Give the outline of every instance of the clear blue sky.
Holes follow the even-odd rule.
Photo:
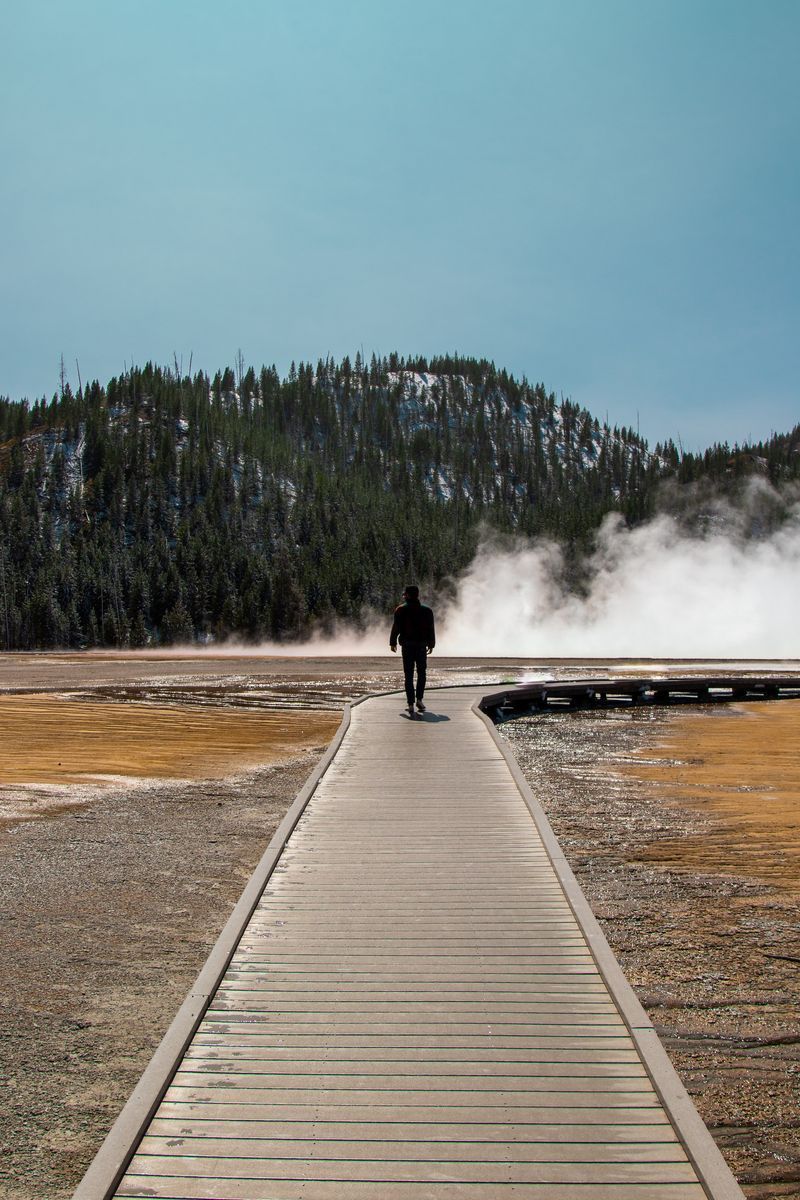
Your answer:
[[[680,435],[686,448],[789,429],[800,420],[800,7],[796,0],[432,0],[227,0],[8,0],[0,5],[0,394],[32,398],[55,391],[62,352],[70,375],[106,379],[132,361],[190,359],[206,370],[233,363],[238,347],[255,366],[364,351],[483,355],[622,424],[637,424],[651,442]]]

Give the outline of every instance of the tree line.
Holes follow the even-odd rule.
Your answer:
[[[468,565],[483,529],[555,539],[566,547],[575,572],[603,516],[616,510],[633,524],[653,514],[664,481],[693,486],[703,479],[732,490],[755,473],[778,483],[798,476],[798,431],[743,450],[719,446],[698,457],[681,453],[669,442],[652,452],[630,428],[610,428],[574,403],[498,369],[491,362],[454,356],[361,358],[293,364],[285,379],[273,367],[249,368],[242,361],[211,376],[148,364],[73,391],[65,381],[50,401],[18,402],[0,397],[0,645],[8,649],[165,644],[202,639],[292,640],[331,626],[338,617],[357,625],[369,610],[389,610],[404,582],[412,579],[437,588]]]

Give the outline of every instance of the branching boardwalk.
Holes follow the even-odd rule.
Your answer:
[[[353,709],[351,727],[286,846],[218,988],[114,1195],[217,1200],[487,1200],[505,1196],[545,1200],[694,1200],[741,1196],[624,981],[540,813],[534,823],[518,773],[508,762],[486,719],[471,710],[480,693],[458,688],[431,693],[426,719],[408,720],[400,696],[375,698]],[[105,1194],[89,1175],[76,1196],[98,1200]]]

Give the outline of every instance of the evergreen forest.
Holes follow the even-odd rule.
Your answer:
[[[131,647],[235,638],[286,643],[328,628],[337,617],[358,625],[369,611],[390,612],[404,583],[416,580],[427,590],[441,588],[469,564],[483,531],[553,539],[565,548],[575,587],[580,587],[580,564],[604,515],[615,510],[634,525],[667,504],[701,534],[708,497],[723,493],[734,501],[755,478],[772,486],[748,534],[758,537],[787,515],[779,490],[800,475],[800,428],[747,448],[716,445],[702,455],[686,454],[671,442],[650,449],[632,428],[610,428],[578,405],[482,361],[457,356],[328,360],[292,366],[285,379],[273,367],[247,368],[240,353],[236,365],[209,375],[149,364],[72,391],[65,379],[52,399],[28,403],[0,397],[0,649]]]

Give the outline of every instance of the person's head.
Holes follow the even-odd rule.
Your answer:
[[[407,601],[417,601],[419,598],[419,587],[416,585],[406,585],[403,592],[403,598]]]

